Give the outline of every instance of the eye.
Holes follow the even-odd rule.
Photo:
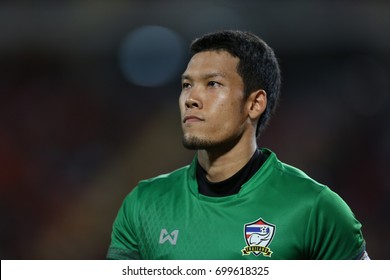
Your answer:
[[[187,89],[191,87],[190,83],[183,82],[182,85],[182,89]]]
[[[209,87],[217,87],[221,86],[221,84],[215,81],[209,81],[208,84]]]

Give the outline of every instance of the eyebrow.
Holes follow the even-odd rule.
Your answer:
[[[200,75],[200,78],[203,79],[208,79],[216,77],[220,77],[225,78],[226,76],[227,75],[223,72],[210,72],[212,73],[208,73]],[[185,79],[189,80],[193,80],[190,75],[186,74],[183,74],[182,76],[182,80],[186,80]]]

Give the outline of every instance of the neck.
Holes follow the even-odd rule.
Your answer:
[[[257,148],[256,139],[252,138],[251,140],[245,143],[238,143],[229,149],[220,149],[198,150],[198,160],[200,164],[207,174],[207,179],[211,182],[220,182],[229,178],[239,171],[250,159],[254,153]]]

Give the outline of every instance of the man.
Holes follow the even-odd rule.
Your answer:
[[[126,197],[113,225],[112,239],[107,258],[112,259],[296,259],[368,259],[360,224],[344,201],[327,187],[316,182],[301,171],[278,160],[272,150],[258,148],[256,139],[264,129],[277,104],[281,82],[279,66],[272,49],[263,41],[252,33],[237,31],[221,31],[206,35],[194,41],[190,47],[192,56],[182,77],[182,89],[179,101],[182,124],[184,146],[197,152],[191,164],[168,174],[140,182],[132,192]]]

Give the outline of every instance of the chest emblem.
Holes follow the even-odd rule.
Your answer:
[[[169,234],[166,228],[162,229],[160,233],[159,244],[163,244],[167,241],[169,241],[171,245],[176,245],[179,232],[177,229],[173,231]]]
[[[252,253],[256,256],[263,254],[264,256],[271,257],[272,252],[273,253],[269,247],[270,243],[271,243],[275,233],[276,226],[267,222],[261,218],[253,222],[244,225],[244,237],[247,245],[241,250],[243,255],[249,255]]]

